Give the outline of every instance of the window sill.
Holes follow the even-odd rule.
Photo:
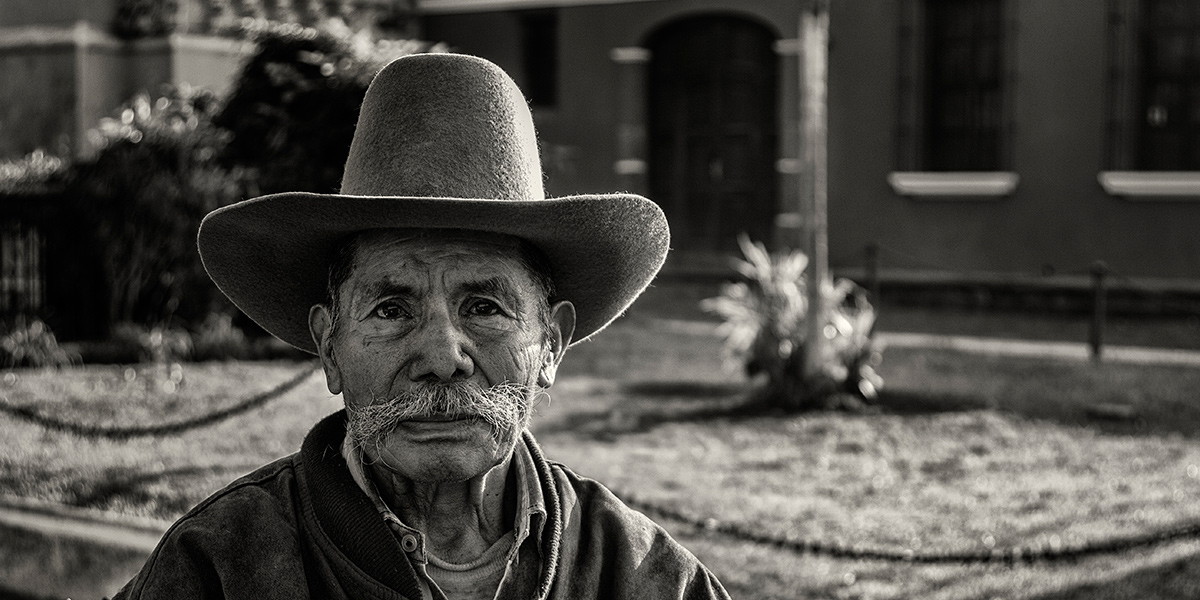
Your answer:
[[[896,194],[904,196],[925,197],[937,197],[941,199],[970,199],[985,200],[1011,195],[1018,184],[1019,176],[1012,172],[893,172],[888,175],[888,182]]]
[[[1164,199],[1194,201],[1200,201],[1200,172],[1184,171],[1173,172],[1159,171],[1105,171],[1098,174],[1098,181],[1106,193],[1113,196],[1121,196],[1133,200],[1145,200]]]

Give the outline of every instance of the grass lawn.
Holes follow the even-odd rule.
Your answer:
[[[887,350],[881,372],[887,383],[879,411],[864,414],[818,413],[796,416],[748,414],[738,409],[747,381],[723,369],[712,339],[633,317],[570,352],[551,404],[539,406],[533,429],[550,456],[621,491],[700,517],[709,517],[768,533],[896,550],[975,551],[995,548],[1068,546],[1200,521],[1200,370],[1014,359],[897,348]],[[222,423],[176,436],[115,441],[87,440],[0,415],[0,492],[170,519],[245,470],[295,450],[311,424],[340,406],[316,374],[285,397]],[[1109,599],[1200,597],[1200,542],[1187,541],[1076,562],[1017,566],[922,566],[810,556],[746,543],[663,520],[668,529],[715,571],[736,598],[914,598]],[[286,380],[306,364],[281,362],[185,365],[180,373],[149,367],[91,367],[62,373],[22,371],[0,376],[0,393],[10,402],[65,419],[128,425],[180,420],[234,404],[237,400]],[[1096,404],[1118,404],[1133,416],[1103,421],[1088,412]]]

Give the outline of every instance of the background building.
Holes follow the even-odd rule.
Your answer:
[[[834,0],[831,4],[829,87],[829,232],[831,261],[836,270],[862,267],[869,247],[877,244],[886,275],[917,278],[941,271],[1001,280],[1055,273],[1084,275],[1096,259],[1131,277],[1196,280],[1200,272],[1200,123],[1200,5],[1182,0],[1052,0]],[[736,231],[768,239],[796,213],[797,95],[796,34],[801,3],[788,0],[668,0],[635,2],[427,0],[421,3],[426,36],[492,59],[513,72],[530,93],[552,168],[549,189],[558,194],[621,188],[647,193],[670,213],[679,267],[705,263],[697,254],[727,250]]]
[[[1200,291],[1200,12],[1200,4],[1180,0],[832,0],[829,63],[829,255],[835,272],[861,275],[874,268],[888,285],[968,284],[984,289],[1030,286],[1083,289],[1093,262],[1102,259],[1116,272],[1152,290]],[[509,71],[527,93],[539,128],[550,195],[626,190],[647,194],[669,213],[674,247],[666,275],[723,274],[738,231],[763,240],[780,240],[798,225],[798,24],[803,3],[796,0],[245,0],[6,0],[0,3],[0,157],[15,157],[40,147],[59,153],[87,154],[86,130],[135,92],[168,82],[224,88],[247,49],[231,33],[242,18],[265,18],[308,23],[330,16],[447,43],[452,49],[489,58]]]

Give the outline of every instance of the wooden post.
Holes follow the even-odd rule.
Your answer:
[[[1092,265],[1091,272],[1093,283],[1093,292],[1094,298],[1093,317],[1089,331],[1089,344],[1092,361],[1100,362],[1102,358],[1103,335],[1105,326],[1107,308],[1106,293],[1106,278],[1110,272],[1107,266],[1103,261],[1097,261]]]
[[[829,0],[802,0],[798,36],[800,52],[799,63],[800,139],[800,202],[803,216],[805,251],[809,256],[807,293],[808,305],[804,375],[810,381],[821,372],[829,347],[824,331],[827,324],[828,252],[827,229],[827,89]]]

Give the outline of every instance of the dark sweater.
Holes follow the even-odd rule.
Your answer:
[[[353,481],[340,450],[344,434],[345,414],[339,412],[319,422],[306,438],[299,453],[271,463],[238,480],[197,505],[169,529],[139,574],[116,595],[114,600],[146,598],[336,598],[421,599],[417,575],[398,542],[370,500]],[[526,591],[505,587],[506,596],[557,599],[620,598],[729,598],[714,576],[659,526],[625,505],[599,483],[576,475],[561,465],[547,461],[531,435],[526,433],[522,440],[532,454],[548,512],[539,538],[529,537],[521,555],[534,557]]]

